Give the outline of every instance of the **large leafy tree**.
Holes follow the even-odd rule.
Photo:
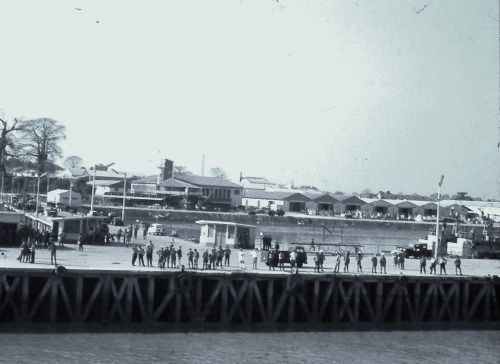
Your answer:
[[[227,175],[225,171],[220,167],[214,167],[210,169],[210,175],[214,177],[225,178],[227,178]]]
[[[25,123],[17,119],[16,119],[9,125],[8,121],[0,119],[0,129],[1,127],[0,136],[0,172],[5,173],[6,171],[6,162],[7,158],[14,157],[18,157],[18,145],[16,135],[25,128]]]
[[[83,161],[81,157],[72,155],[74,156],[70,156],[65,159],[63,165],[67,168],[78,168],[82,166]]]
[[[22,154],[29,160],[33,161],[36,165],[39,173],[44,173],[47,169],[48,163],[59,157],[62,157],[62,151],[60,146],[60,142],[65,139],[65,127],[54,120],[49,118],[41,118],[23,122],[24,125],[21,131],[21,140]]]

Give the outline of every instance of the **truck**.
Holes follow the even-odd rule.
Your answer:
[[[148,234],[151,235],[160,235],[162,236],[167,235],[167,226],[162,224],[155,223],[151,224],[151,225],[148,230]]]

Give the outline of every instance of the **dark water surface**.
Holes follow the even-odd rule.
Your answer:
[[[500,363],[500,331],[460,331],[391,331],[341,332],[219,332],[151,333],[42,333],[0,334],[0,363],[277,363],[446,363]]]

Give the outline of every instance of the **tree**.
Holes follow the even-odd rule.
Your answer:
[[[472,201],[472,197],[468,196],[468,193],[466,192],[457,192],[456,195],[455,195],[451,198],[455,200],[466,201]]]
[[[227,174],[226,173],[222,168],[218,167],[214,167],[210,169],[210,175],[214,177],[223,178],[227,178]]]
[[[65,127],[52,119],[44,118],[25,121],[24,126],[21,132],[21,141],[22,153],[28,160],[32,160],[36,165],[39,173],[44,173],[46,170],[47,162],[62,156],[62,151],[59,144],[61,140],[65,139]]]
[[[191,173],[185,166],[175,165],[174,168],[174,172],[175,174],[179,174],[192,175],[192,171]]]
[[[69,168],[77,168],[81,167],[82,163],[83,163],[83,159],[78,156],[70,156],[66,158],[63,163],[64,167]]]
[[[17,139],[15,133],[21,131],[24,127],[24,123],[17,119],[14,119],[14,122],[9,126],[7,121],[0,119],[1,124],[0,143],[0,172],[6,173],[4,172],[6,171],[5,166],[7,157],[13,157],[17,156]]]

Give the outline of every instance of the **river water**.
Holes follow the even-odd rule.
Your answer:
[[[129,363],[307,363],[494,363],[500,363],[500,331],[460,331],[409,331],[315,332],[294,331],[276,332],[199,332],[151,333],[10,333],[0,334],[0,363],[7,363]]]

